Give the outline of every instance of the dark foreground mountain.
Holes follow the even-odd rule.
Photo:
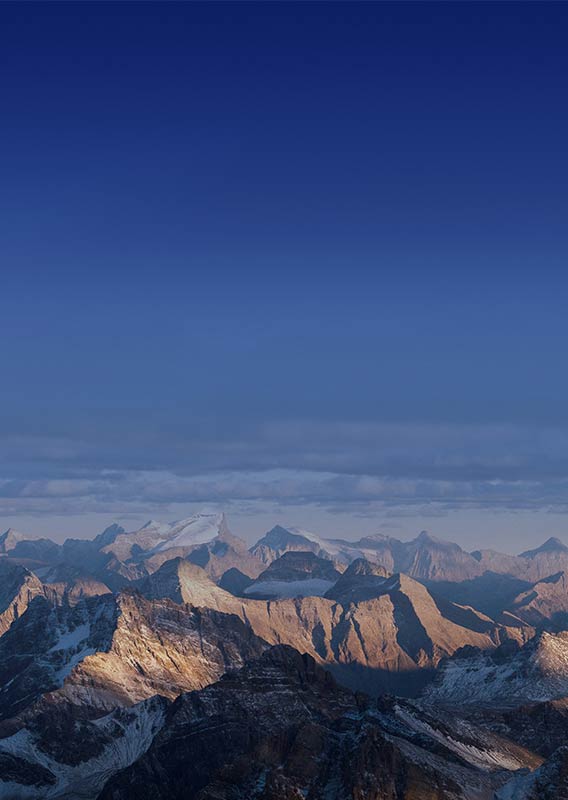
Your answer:
[[[470,729],[459,731],[459,725],[421,717],[420,709],[391,702],[376,703],[337,686],[331,677],[309,657],[285,647],[276,647],[238,672],[201,691],[181,696],[168,710],[163,727],[144,756],[110,780],[99,800],[186,800],[212,798],[219,800],[290,800],[303,797],[315,800],[361,798],[368,800],[460,800],[473,797],[489,799],[515,770],[541,763],[527,752],[493,734]]]

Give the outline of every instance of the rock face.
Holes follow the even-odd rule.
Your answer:
[[[477,551],[473,554],[478,561],[483,571],[488,570],[502,574],[507,574],[531,583],[537,582],[561,571],[568,572],[568,548],[558,538],[550,538],[539,547],[522,553],[518,556],[508,556],[488,550]]]
[[[397,570],[423,581],[448,581],[469,579],[481,574],[481,569],[475,559],[456,544],[437,539],[426,532],[422,532],[415,540],[403,546],[401,562],[397,564]]]
[[[222,649],[236,659],[239,648],[285,643],[327,665],[344,684],[376,694],[385,689],[414,694],[421,687],[441,660],[465,646],[492,650],[509,637],[524,641],[525,631],[500,625],[474,611],[450,603],[440,606],[423,585],[401,574],[383,578],[381,568],[361,561],[337,579],[337,597],[294,597],[270,601],[238,598],[213,583],[204,570],[179,557],[164,563],[158,570],[134,584],[141,594],[129,592],[90,598],[57,600],[59,609],[45,599],[15,622],[3,651],[0,646],[0,662],[5,661],[4,684],[13,679],[17,664],[22,677],[9,684],[5,701],[7,715],[15,714],[22,696],[32,697],[61,688],[60,676],[65,676],[65,693],[84,698],[80,701],[111,709],[113,703],[135,703],[157,692],[171,697],[183,690],[199,687],[217,678],[226,667]],[[333,563],[292,553],[286,559],[332,575]],[[92,640],[93,631],[100,631],[101,620],[107,620],[108,638]],[[284,576],[296,577],[295,569],[286,569]],[[56,644],[62,638],[65,648]]]
[[[7,719],[18,714],[38,700],[45,693],[60,688],[74,667],[90,654],[109,649],[116,620],[116,608],[112,596],[101,598],[90,598],[74,607],[54,604],[40,595],[32,601],[27,610],[10,628],[0,640],[0,719]]]
[[[435,597],[446,599],[458,604],[471,606],[495,619],[511,606],[518,595],[530,588],[532,584],[509,575],[498,574],[494,572],[486,572],[477,578],[459,582],[451,581],[427,582],[426,584]]]
[[[354,542],[338,539],[325,539],[305,531],[275,527],[251,548],[251,552],[257,555],[266,563],[270,563],[287,551],[308,550],[321,557],[331,559],[339,563],[348,564],[360,557],[380,565],[390,572],[403,572],[414,578],[425,581],[453,580],[465,580],[481,575],[485,570],[472,555],[462,550],[458,545],[436,539],[426,532],[422,532],[417,538],[409,542],[403,542],[391,537],[379,535],[366,537]]]
[[[106,783],[116,772],[129,766],[145,752],[164,723],[168,701],[159,697],[154,697],[128,709],[117,709],[105,716],[92,720],[86,717],[80,708],[64,704],[52,704],[27,722],[26,727],[0,738],[0,797],[12,800],[46,800],[51,797],[60,800],[95,800]]]
[[[166,562],[155,572],[132,584],[149,600],[167,598],[177,603],[186,603],[195,606],[218,610],[228,613],[239,613],[241,606],[240,601],[214,583],[203,569],[178,556]]]
[[[312,552],[288,551],[269,565],[244,591],[244,596],[271,599],[286,597],[321,596],[336,583],[341,574],[329,560],[318,557]]]
[[[33,537],[11,528],[10,528],[0,535],[0,555],[7,555],[14,550],[17,545],[22,541],[31,540]]]
[[[0,558],[0,637],[7,631],[15,620],[19,619],[26,610],[35,596],[46,596],[46,589],[40,580],[31,572],[22,566]]]
[[[568,796],[568,746],[563,746],[544,765],[531,774],[514,778],[501,789],[496,795],[496,800],[562,800]]]
[[[0,640],[0,718],[7,719],[23,712],[48,692],[51,702],[68,702],[99,711],[131,705],[157,694],[171,699],[183,691],[202,687],[215,680],[229,668],[242,665],[246,659],[260,654],[266,646],[238,617],[210,610],[178,605],[167,599],[152,601],[133,592],[85,599],[75,606],[56,606],[41,598],[36,598],[25,613]]]
[[[545,758],[550,758],[559,747],[564,746],[568,738],[568,697],[557,700],[533,703],[503,710],[492,709],[493,718],[488,723],[495,729],[501,730],[506,736]]]
[[[568,696],[568,632],[552,634],[543,631],[520,648],[512,640],[491,653],[465,653],[460,657],[449,659],[442,667],[435,683],[427,688],[426,697],[429,702],[488,705],[499,706],[518,705],[532,701],[544,701]]]
[[[528,624],[536,627],[546,625],[566,629],[568,625],[568,578],[565,572],[560,572],[537,582],[517,596],[507,610]]]
[[[225,614],[235,615],[261,639],[273,645],[283,643],[310,654],[319,662],[327,664],[340,680],[348,685],[374,694],[385,689],[412,693],[422,686],[441,659],[468,645],[482,649],[493,649],[510,636],[523,642],[527,634],[522,630],[499,625],[472,610],[448,603],[442,609],[423,585],[403,575],[395,575],[385,579],[380,576],[381,569],[367,563],[354,566],[351,574],[340,576],[336,585],[348,580],[350,588],[346,598],[306,596],[267,601],[249,598],[237,598],[213,584],[202,570],[180,559],[169,562],[137,586],[150,599],[166,598],[199,606],[207,606]]]
[[[331,588],[327,592],[325,596],[329,599],[335,600],[346,606],[375,598],[385,593],[390,575],[384,567],[370,562],[363,558],[359,558],[353,561]]]
[[[360,557],[380,565],[390,573],[404,573],[428,585],[450,584],[457,588],[464,582],[474,582],[489,574],[507,575],[527,585],[516,585],[516,592],[506,595],[509,602],[523,589],[560,571],[568,572],[568,548],[557,539],[550,539],[538,548],[515,557],[483,549],[469,554],[456,544],[437,539],[424,531],[412,541],[403,542],[390,536],[372,535],[353,541],[325,538],[304,529],[276,526],[248,550],[244,542],[230,532],[224,515],[203,513],[171,523],[150,521],[136,531],[125,531],[120,525],[112,525],[92,540],[67,539],[61,546],[47,539],[33,539],[10,529],[0,536],[0,553],[32,569],[64,565],[79,570],[85,579],[97,580],[116,591],[130,581],[137,580],[154,571],[171,558],[182,557],[203,568],[217,582],[228,570],[235,569],[252,578],[257,578],[264,568],[288,552],[308,552],[344,567]],[[477,596],[483,603],[487,595],[480,584]],[[494,604],[480,609],[486,613],[497,613]],[[453,595],[450,590],[449,599],[458,600],[459,587]]]
[[[433,718],[423,720],[418,709],[405,709],[392,702],[375,706],[366,699],[342,689],[310,658],[284,646],[267,651],[261,658],[202,691],[180,696],[170,709],[164,725],[143,757],[109,781],[99,800],[172,800],[197,798],[287,800],[302,797],[324,800],[328,798],[367,798],[371,800],[456,800],[474,797],[489,798],[510,772],[527,764],[527,754],[513,745],[504,746],[497,737],[485,734],[478,739],[471,725],[466,735],[450,723],[440,727]]]
[[[236,568],[231,568],[225,571],[218,582],[219,587],[238,597],[243,596],[246,588],[252,584],[254,580]]]
[[[504,554],[490,550],[477,550],[470,554],[454,543],[441,540],[424,531],[413,540],[404,542],[389,536],[377,535],[367,536],[355,541],[325,538],[301,529],[276,526],[249,549],[267,565],[289,551],[310,551],[323,558],[347,565],[360,557],[383,566],[389,573],[402,572],[425,583],[473,581],[488,572],[510,576],[529,583],[534,583],[560,571],[568,571],[568,547],[556,538],[551,538],[534,550],[526,551],[517,556]]]

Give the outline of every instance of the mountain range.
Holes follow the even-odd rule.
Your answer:
[[[39,798],[260,798],[375,798],[379,800],[532,800],[564,797],[567,759],[563,748],[568,728],[568,549],[556,539],[514,557],[482,550],[471,553],[423,532],[409,543],[385,536],[368,536],[355,541],[319,537],[303,529],[275,527],[251,547],[231,533],[225,515],[204,513],[173,523],[150,522],[131,532],[115,523],[92,540],[70,539],[61,544],[9,530],[0,537],[0,799]]]

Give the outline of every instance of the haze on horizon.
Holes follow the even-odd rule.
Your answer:
[[[568,418],[566,356],[568,116],[564,99],[568,68],[566,4],[238,4],[152,4],[137,6],[135,18],[127,4],[36,4],[32,16],[17,4],[0,5],[2,129],[0,376],[0,525],[55,537],[92,536],[114,520],[135,528],[149,518],[175,520],[205,507],[226,510],[233,530],[251,541],[276,523],[302,526],[331,537],[383,532],[408,540],[425,528],[468,549],[484,546],[515,553],[555,536],[568,543]]]

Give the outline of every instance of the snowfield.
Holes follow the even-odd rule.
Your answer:
[[[160,536],[165,540],[154,549],[157,552],[179,547],[186,547],[208,543],[218,536],[224,523],[224,514],[197,514],[192,517],[165,525],[160,526]]]
[[[307,580],[283,581],[257,581],[245,589],[244,593],[248,596],[268,596],[280,598],[309,597],[307,596],[323,596],[336,582],[322,579],[305,579]]]

